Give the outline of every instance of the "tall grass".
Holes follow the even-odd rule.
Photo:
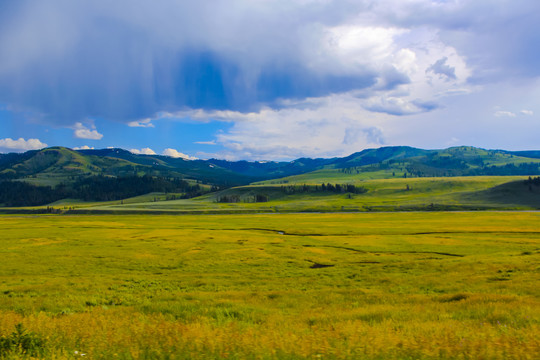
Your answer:
[[[419,213],[190,216],[52,216],[28,217],[0,216],[0,259],[0,340],[11,345],[17,332],[35,340],[34,350],[25,352],[21,345],[0,348],[0,358],[95,359],[534,359],[540,351],[540,306],[539,298],[540,232],[538,228],[539,213],[478,212],[474,213]]]

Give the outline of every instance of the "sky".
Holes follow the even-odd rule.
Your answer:
[[[364,149],[400,145],[436,149],[465,145],[492,149],[527,150],[540,148],[540,0],[212,0],[190,1],[166,0],[46,0],[0,0],[0,152],[19,152],[51,146],[66,146],[74,149],[118,147],[137,153],[189,158],[216,158],[232,160],[290,160],[301,157],[324,157],[345,156]]]

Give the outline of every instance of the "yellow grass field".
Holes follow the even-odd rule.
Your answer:
[[[539,359],[540,347],[540,212],[412,212],[404,213],[220,215],[24,216],[0,215],[0,359],[441,359]]]

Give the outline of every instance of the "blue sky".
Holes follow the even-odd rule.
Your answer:
[[[289,160],[303,156],[316,157],[344,156],[366,148],[395,145],[435,148],[463,145],[510,149],[540,149],[540,3],[536,0],[335,0],[218,0],[198,1],[86,0],[10,1],[0,0],[0,152],[23,151],[56,145],[78,148],[121,147],[135,152],[187,157],[262,160]]]

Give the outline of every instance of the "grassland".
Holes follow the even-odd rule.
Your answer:
[[[311,212],[356,212],[387,211],[496,210],[540,210],[540,186],[528,186],[525,181],[529,176],[473,176],[451,177],[427,177],[405,178],[401,173],[392,173],[387,170],[369,172],[349,173],[334,169],[325,169],[309,173],[291,177],[254,183],[250,185],[230,188],[190,199],[180,199],[185,193],[151,193],[121,200],[98,202],[86,202],[76,199],[63,199],[44,206],[32,206],[20,208],[0,208],[3,213],[24,212],[28,213],[43,212],[49,207],[74,214],[89,213],[124,214],[149,213],[256,213]],[[318,191],[314,189],[324,183],[339,184],[345,185],[350,184],[367,191],[360,193],[342,193]],[[225,203],[219,201],[224,197],[235,197],[238,201]],[[258,195],[266,198],[268,202],[254,202]],[[296,191],[307,185],[310,191]],[[210,190],[209,185],[199,185],[205,190]]]
[[[144,213],[152,212],[163,213],[246,213],[269,212],[273,213],[294,212],[344,212],[461,210],[532,210],[540,208],[540,187],[528,188],[522,181],[528,177],[487,176],[483,177],[403,178],[365,180],[342,176],[325,182],[352,184],[365,188],[368,192],[360,194],[312,192],[289,193],[286,187],[307,185],[312,186],[321,185],[318,179],[307,182],[299,182],[284,184],[275,184],[265,183],[233,188],[191,199],[165,201],[167,194],[151,194],[126,200],[103,203],[79,203],[71,201],[62,201],[53,205],[59,208],[76,208],[73,212]],[[217,200],[223,196],[238,196],[240,201],[236,203],[221,203]],[[251,200],[258,194],[268,196],[269,201],[256,203]]]
[[[412,212],[406,213],[221,215],[193,216],[0,216],[0,357],[20,359],[22,349],[27,349],[27,358],[66,359],[85,357],[89,359],[535,359],[540,352],[540,230],[540,212]]]

